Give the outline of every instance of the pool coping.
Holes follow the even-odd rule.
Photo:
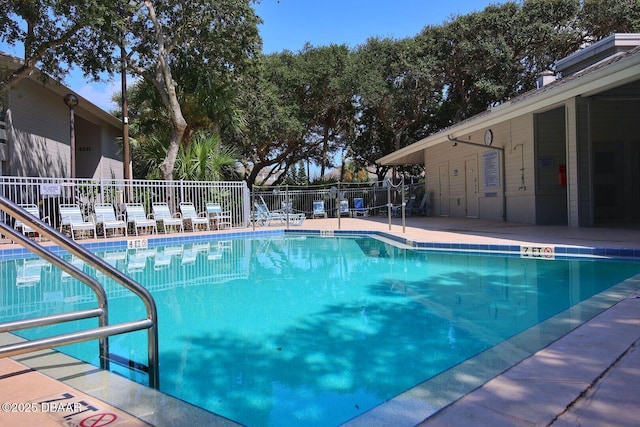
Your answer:
[[[345,236],[379,236],[417,250],[443,251],[448,252],[503,255],[543,259],[561,259],[584,258],[632,260],[640,260],[640,248],[618,248],[547,244],[530,244],[526,245],[516,244],[433,242],[412,239],[377,230],[328,230],[306,229],[264,229],[256,231],[243,230],[221,234],[201,233],[188,235],[168,236],[157,235],[151,236],[132,236],[122,239],[116,239],[94,240],[90,242],[77,242],[89,250],[96,251],[122,250],[135,248],[137,242],[151,247],[176,244],[195,243],[208,241],[235,240],[241,238],[256,238],[286,235],[307,235],[324,237]],[[2,248],[0,245],[0,260],[35,256],[27,248],[18,247]],[[45,241],[45,247],[55,254],[66,254],[67,251]]]

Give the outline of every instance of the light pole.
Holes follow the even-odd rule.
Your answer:
[[[75,155],[76,148],[75,135],[74,112],[74,107],[78,105],[78,97],[73,94],[68,94],[64,96],[64,103],[69,107],[70,113],[70,152],[71,174],[71,178],[76,178],[76,153]]]
[[[127,83],[126,79],[127,63],[127,58],[125,36],[126,29],[122,30],[120,47],[121,53],[121,94],[123,146],[123,176],[126,183],[127,186],[131,180],[130,159],[129,124],[127,97]],[[120,12],[123,19],[127,21],[131,18],[132,14],[123,7],[121,6]],[[136,0],[129,0],[128,6],[135,8],[139,8],[139,2]],[[125,193],[125,201],[128,201],[128,189]]]
[[[130,180],[130,157],[129,134],[128,106],[127,103],[127,88],[126,75],[127,63],[126,54],[124,46],[124,36],[121,47],[121,56],[122,66],[121,75],[122,119],[123,147],[123,155],[124,177],[126,181]]]

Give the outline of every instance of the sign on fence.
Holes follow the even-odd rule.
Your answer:
[[[40,184],[40,194],[42,195],[57,196],[61,194],[61,186],[58,184]]]

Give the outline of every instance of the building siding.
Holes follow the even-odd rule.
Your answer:
[[[20,176],[70,176],[70,113],[61,96],[51,88],[60,87],[55,81],[49,81],[47,85],[28,79],[24,79],[9,91],[9,108],[7,113],[9,126],[7,132],[10,136],[8,143],[8,161],[2,172],[9,175]],[[116,143],[121,130],[90,111],[86,107],[86,101],[75,108],[76,161],[76,176],[94,178],[102,176],[110,178],[123,178],[120,150]]]

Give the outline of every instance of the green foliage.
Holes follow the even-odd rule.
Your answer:
[[[295,165],[292,166],[287,173],[283,183],[289,185],[300,186],[307,185],[309,182],[304,162],[300,161]]]
[[[300,51],[261,56],[258,26],[261,22],[252,7],[253,0],[146,0],[133,4],[126,0],[4,0],[0,23],[0,41],[25,46],[24,63],[16,69],[1,70],[0,81],[3,91],[33,71],[36,65],[47,75],[61,79],[73,63],[91,77],[121,72],[120,45],[124,49],[128,71],[144,78],[129,93],[134,175],[160,178],[229,176],[227,166],[216,166],[241,158],[249,185],[255,184],[259,172],[269,170],[282,180],[303,181],[301,161],[321,166],[323,175],[341,152],[357,168],[374,166],[379,177],[390,169],[374,163],[380,157],[533,88],[537,74],[552,67],[554,62],[582,46],[617,32],[640,32],[640,3],[636,0],[521,0],[489,5],[484,10],[451,18],[440,25],[429,26],[415,36],[400,40],[375,37],[353,50],[341,45],[318,47],[307,45]],[[421,170],[406,170],[406,174],[416,176]],[[221,142],[208,136],[212,134],[222,135]],[[226,152],[231,145],[238,153]]]
[[[202,181],[238,180],[237,170],[238,156],[234,149],[221,143],[220,137],[207,131],[199,131],[194,133],[193,137],[188,144],[181,145],[177,157],[173,178],[178,179]],[[160,133],[146,139],[144,145],[135,140],[131,142],[134,160],[134,174],[135,178],[158,179],[163,179],[159,168],[166,155],[169,143],[167,135],[163,139]]]
[[[117,25],[120,19],[116,9],[112,6],[100,0],[3,0],[0,16],[0,39],[11,46],[20,46],[24,48],[23,62],[15,69],[7,70],[0,74],[0,87],[5,90],[33,72],[36,66],[43,72],[38,75],[44,81],[50,76],[61,81],[68,71],[71,64],[90,63],[86,54],[91,51],[91,57],[102,56],[104,62],[100,67],[91,62],[92,68],[86,72],[96,79],[99,72],[113,63],[112,46],[103,42],[100,28],[107,23]]]
[[[204,131],[200,131],[195,133],[190,142],[182,145],[178,153],[174,178],[179,179],[201,181],[211,181],[234,180],[239,179],[236,170],[237,163],[237,155],[231,147],[224,146],[221,142],[219,136],[208,133]]]
[[[584,0],[581,12],[579,16],[580,21],[585,33],[589,35],[592,40],[599,40],[609,35],[613,32],[624,33],[636,33],[640,32],[640,2],[637,0]]]

